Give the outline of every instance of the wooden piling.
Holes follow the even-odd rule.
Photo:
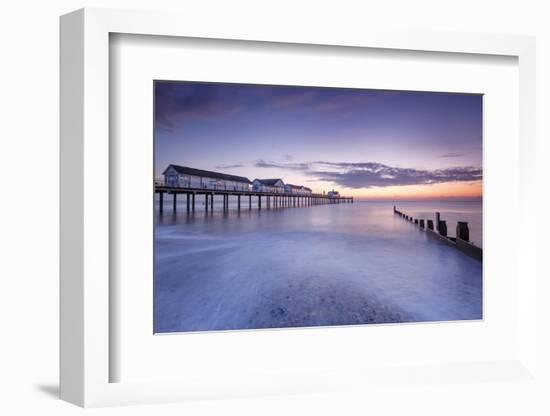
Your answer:
[[[429,219],[427,221],[427,227],[428,229],[433,231],[434,229],[434,227],[433,220]]]
[[[458,223],[457,221],[456,231],[456,235],[457,239],[460,239],[464,241],[469,242],[469,233],[468,222],[459,221]]]
[[[447,228],[446,221],[440,219],[438,227],[438,231],[441,236],[446,237],[447,235]]]
[[[161,192],[159,194],[159,210],[162,214],[163,210],[163,194],[165,193]]]

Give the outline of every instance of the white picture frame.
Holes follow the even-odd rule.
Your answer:
[[[518,269],[522,274],[517,299],[519,321],[518,356],[507,361],[470,363],[457,366],[452,363],[423,367],[420,362],[416,379],[433,379],[435,374],[445,378],[478,381],[469,370],[482,370],[486,373],[505,374],[507,378],[522,380],[536,375],[536,313],[535,293],[537,274],[535,266],[536,192],[530,178],[535,168],[535,40],[529,37],[479,34],[380,31],[372,29],[337,33],[314,27],[305,32],[299,27],[284,27],[258,21],[237,27],[222,19],[207,26],[187,15],[100,9],[82,9],[61,17],[61,340],[61,398],[84,407],[188,400],[196,398],[251,396],[257,394],[320,392],[342,388],[342,378],[358,385],[384,383],[410,378],[410,371],[382,367],[367,374],[338,368],[331,377],[321,380],[313,374],[297,376],[286,371],[275,377],[234,383],[234,374],[220,374],[215,380],[193,376],[187,380],[138,383],[110,382],[109,364],[116,359],[110,348],[110,311],[112,299],[109,294],[113,289],[109,280],[111,263],[109,250],[110,226],[110,201],[109,112],[109,37],[112,33],[318,45],[331,45],[337,47],[376,48],[447,53],[517,56],[519,66],[520,210],[518,229]]]

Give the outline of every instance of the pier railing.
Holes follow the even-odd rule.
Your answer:
[[[428,235],[439,239],[444,242],[456,248],[462,252],[482,262],[483,252],[482,248],[477,246],[470,242],[468,222],[462,221],[458,221],[456,225],[456,237],[449,237],[446,220],[442,220],[439,212],[435,212],[435,225],[433,219],[415,218],[400,211],[394,205],[393,210],[394,214],[402,218],[406,221],[418,226],[420,230],[427,232]]]

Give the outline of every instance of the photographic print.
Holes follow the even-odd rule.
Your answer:
[[[267,329],[469,320],[483,319],[482,227],[483,179],[482,118],[483,96],[479,94],[175,81],[154,81],[154,333]]]

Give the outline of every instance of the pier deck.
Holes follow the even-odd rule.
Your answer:
[[[185,201],[187,211],[195,211],[196,207],[196,200],[198,196],[204,197],[204,210],[213,210],[215,196],[220,194],[223,198],[223,210],[229,210],[229,199],[231,196],[236,197],[237,205],[237,210],[241,209],[243,197],[248,199],[245,203],[251,210],[253,206],[253,198],[258,209],[262,209],[262,200],[265,201],[265,208],[286,208],[330,204],[353,203],[353,197],[340,196],[336,197],[323,194],[312,194],[306,195],[266,192],[219,189],[193,188],[173,187],[155,184],[155,193],[159,195],[159,209],[162,213],[164,209],[164,194],[172,195],[172,202],[173,210],[176,211],[177,207],[177,195],[186,195]]]

